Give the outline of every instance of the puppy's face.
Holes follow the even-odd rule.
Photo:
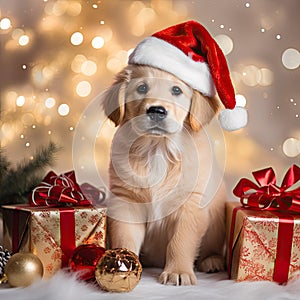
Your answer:
[[[179,79],[171,74],[158,69],[144,66],[136,66],[130,65],[117,75],[117,79],[113,86],[106,91],[104,107],[106,112],[110,119],[118,125],[130,124],[133,130],[140,135],[163,136],[173,134],[181,130],[184,125],[188,125],[192,130],[197,131],[214,116],[217,109],[217,101],[213,101],[194,90]]]
[[[193,90],[181,81],[172,75],[162,71],[155,69],[150,72],[146,70],[143,75],[136,78],[132,78],[126,89],[125,104],[125,112],[123,122],[132,122],[132,126],[135,131],[142,135],[166,135],[175,133],[181,129],[188,114],[192,99]]]

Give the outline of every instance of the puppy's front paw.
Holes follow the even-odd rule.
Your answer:
[[[197,268],[198,270],[203,272],[210,273],[222,271],[224,270],[224,260],[222,256],[217,255],[213,255],[206,258],[203,261],[199,262],[198,261]]]
[[[159,278],[159,282],[163,284],[167,284],[169,283],[177,286],[180,285],[196,285],[197,283],[197,279],[193,271],[191,272],[172,272],[164,271],[160,274]]]

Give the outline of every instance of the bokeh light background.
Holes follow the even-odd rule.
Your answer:
[[[64,147],[58,154],[54,170],[58,173],[73,169],[72,154],[72,142],[77,123],[86,106],[113,81],[114,75],[126,65],[128,55],[139,41],[155,32],[171,25],[191,19],[195,19],[204,25],[216,39],[226,55],[239,104],[245,105],[249,113],[249,122],[247,128],[234,132],[224,132],[226,144],[226,178],[229,193],[240,177],[251,177],[251,171],[272,165],[281,181],[283,174],[292,163],[299,163],[300,153],[299,101],[300,89],[299,62],[300,34],[300,0],[225,0],[202,0],[196,1],[174,0],[131,1],[127,0],[77,1],[55,0],[0,0],[0,75],[1,121],[0,125],[1,147],[5,148],[8,159],[13,163],[32,158],[37,147],[48,144],[49,139]],[[109,147],[113,132],[113,126],[108,124],[97,140],[97,164],[106,172],[109,156]],[[88,169],[87,160],[83,153],[78,162],[83,169]]]

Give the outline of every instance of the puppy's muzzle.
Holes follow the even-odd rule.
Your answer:
[[[167,110],[162,106],[152,106],[148,108],[146,112],[147,116],[153,121],[155,122],[159,122],[163,120],[167,117]]]

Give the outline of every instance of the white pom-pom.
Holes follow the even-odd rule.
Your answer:
[[[246,126],[248,118],[246,109],[242,107],[237,106],[233,109],[225,109],[219,112],[219,121],[223,129],[227,130],[228,131],[232,131],[237,130]]]

